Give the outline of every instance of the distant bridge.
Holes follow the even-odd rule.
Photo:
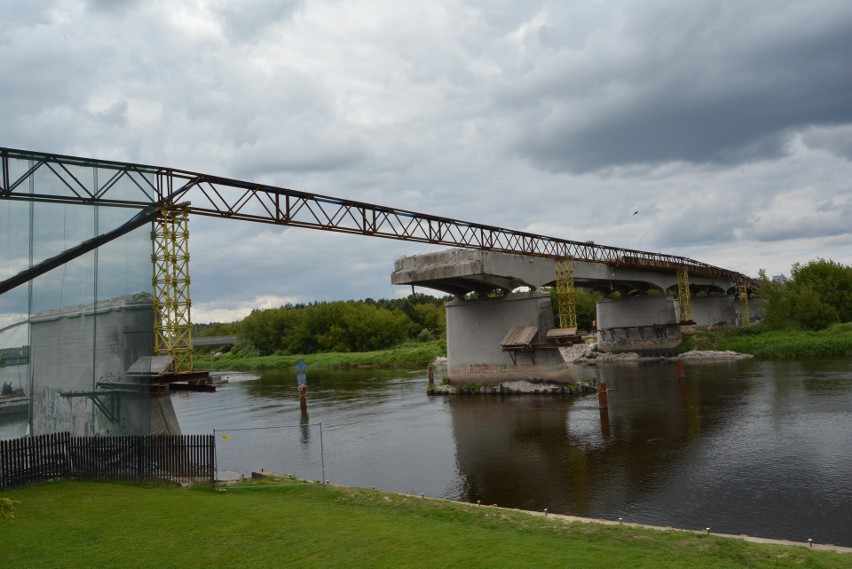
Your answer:
[[[194,337],[192,340],[193,347],[216,346],[234,345],[237,341],[237,336],[231,335],[226,335],[224,336],[214,336]]]

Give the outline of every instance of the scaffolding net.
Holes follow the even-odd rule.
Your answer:
[[[145,366],[153,354],[152,263],[151,223],[144,224],[0,293],[0,382],[26,397],[25,413],[6,413],[0,397],[0,437],[11,438],[27,433],[35,435],[69,431],[75,436],[153,434],[164,431],[169,418],[167,397],[151,397],[149,366]],[[81,163],[56,165],[23,155],[3,156],[0,201],[0,281],[7,281],[125,225],[156,199],[153,174],[118,175],[118,167]],[[109,191],[112,206],[80,203],[80,195],[100,196]]]

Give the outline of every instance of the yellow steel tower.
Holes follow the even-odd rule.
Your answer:
[[[741,315],[741,326],[748,326],[750,323],[750,314],[748,300],[748,291],[747,287],[743,282],[739,286],[740,313]]]
[[[558,260],[555,262],[556,282],[556,296],[559,319],[559,328],[565,329],[570,328],[577,328],[576,303],[576,297],[574,285],[573,267],[571,259]]]
[[[678,296],[680,311],[680,323],[684,324],[688,323],[692,323],[691,304],[691,300],[689,286],[688,273],[687,269],[680,269],[677,271],[678,285]]]
[[[152,236],[154,247],[152,258],[154,270],[153,282],[154,292],[154,315],[155,323],[154,354],[161,356],[167,355],[175,357],[170,370],[176,373],[193,372],[192,334],[190,312],[191,301],[189,290],[190,285],[188,240],[189,236],[187,211],[178,209],[163,209],[157,219]]]

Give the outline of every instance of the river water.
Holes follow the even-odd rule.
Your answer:
[[[244,446],[255,446],[259,467],[299,473],[299,460],[318,461],[321,423],[323,470],[310,471],[335,483],[534,510],[701,530],[775,538],[852,546],[852,360],[772,362],[745,361],[681,366],[669,362],[585,368],[585,379],[606,382],[609,389],[609,410],[601,413],[596,396],[576,399],[553,396],[427,396],[424,372],[362,370],[335,372],[308,370],[308,417],[300,416],[295,370],[266,370],[255,381],[236,374],[214,394],[178,394],[171,396],[184,434],[218,432],[217,444],[239,446],[240,433],[277,433],[272,439],[256,439]],[[290,444],[302,450],[287,456],[285,467],[265,460]]]

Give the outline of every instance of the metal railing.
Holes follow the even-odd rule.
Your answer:
[[[148,481],[193,482],[214,482],[215,468],[215,446],[213,435],[118,436],[74,437],[68,432],[0,441],[0,488],[22,485],[54,478],[71,478]]]

